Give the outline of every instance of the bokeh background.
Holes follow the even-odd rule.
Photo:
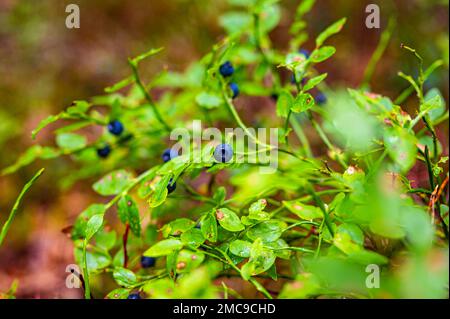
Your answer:
[[[224,35],[219,16],[231,8],[227,0],[76,0],[69,1],[55,0],[0,0],[0,169],[10,164],[28,147],[37,142],[48,146],[53,143],[52,127],[41,132],[36,141],[32,141],[30,132],[40,120],[67,107],[72,101],[102,94],[103,88],[129,75],[127,59],[154,47],[165,47],[164,52],[150,62],[143,63],[141,72],[146,80],[163,68],[180,71],[210,50],[211,46]],[[329,72],[327,82],[331,87],[356,86],[361,82],[367,63],[390,16],[396,17],[397,27],[371,82],[372,91],[394,98],[408,85],[396,75],[399,70],[417,75],[416,61],[399,48],[402,42],[417,49],[425,59],[426,65],[439,58],[444,58],[446,65],[436,72],[427,83],[428,87],[439,87],[448,105],[449,87],[448,66],[449,34],[448,0],[351,1],[347,0],[319,0],[308,17],[310,34],[316,35],[332,22],[343,16],[348,16],[348,22],[342,33],[330,42],[337,47],[336,56],[318,67]],[[5,243],[0,249],[0,291],[7,291],[14,279],[19,280],[18,298],[81,298],[81,290],[65,288],[66,266],[73,263],[72,241],[60,230],[72,223],[77,215],[90,203],[101,200],[91,190],[91,181],[79,182],[68,189],[62,189],[59,182],[65,170],[70,169],[70,159],[61,158],[47,162],[39,161],[10,176],[0,176],[0,225],[4,222],[20,189],[39,167],[48,168],[37,184],[27,195],[21,210],[14,221]],[[287,49],[289,30],[298,0],[281,0],[283,11],[280,25],[270,34],[276,48]],[[366,15],[365,8],[370,2],[380,5],[382,29],[367,29],[364,24]],[[65,7],[71,3],[79,4],[81,14],[81,29],[67,29]],[[443,141],[444,153],[448,155],[448,123],[443,123],[437,131]],[[402,107],[412,114],[417,106],[412,97]],[[309,41],[304,48],[312,50],[313,44]]]

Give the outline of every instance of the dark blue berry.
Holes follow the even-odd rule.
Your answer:
[[[173,193],[171,192],[175,191],[176,187],[176,182],[173,182],[173,179],[171,178],[167,186],[168,194]]]
[[[318,105],[319,105],[325,104],[327,101],[326,95],[321,92],[320,92],[316,95],[315,100]]]
[[[195,228],[200,229],[201,229],[201,224],[199,223],[198,222],[195,226]]]
[[[230,161],[232,159],[233,153],[233,149],[231,145],[227,144],[221,144],[217,146],[214,151],[214,158],[219,162],[225,163]]]
[[[152,257],[142,256],[140,261],[141,263],[142,268],[149,268],[154,266],[156,262],[156,259]]]
[[[163,152],[162,157],[164,163],[165,163],[178,156],[178,152],[176,150],[172,149],[167,149]]]
[[[226,77],[231,76],[234,72],[234,68],[230,62],[228,61],[226,61],[226,62],[221,65],[220,64],[219,70],[220,74],[224,77]]]
[[[97,149],[97,155],[102,158],[107,158],[111,151],[111,149],[109,145],[105,145],[104,147]]]
[[[276,93],[272,93],[271,96],[270,96],[273,101],[277,101],[278,99],[278,94]]]
[[[128,299],[141,299],[141,295],[140,297],[139,293],[131,293],[133,294],[129,294],[127,298]]]
[[[114,121],[109,122],[108,126],[108,130],[111,134],[119,136],[117,135],[119,135],[123,132],[124,128],[122,123],[121,122],[117,120],[112,120]]]
[[[295,84],[296,82],[295,75],[293,74],[291,74],[291,79],[290,80],[291,84]]]
[[[306,59],[308,59],[310,55],[310,51],[309,51],[305,49],[300,49],[299,52],[300,54],[304,55]]]
[[[233,94],[232,95],[233,100],[235,98],[239,95],[239,89],[237,84],[233,82],[229,84],[229,88],[230,88]]]

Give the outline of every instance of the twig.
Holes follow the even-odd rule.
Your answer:
[[[126,268],[127,268],[128,261],[127,244],[130,227],[129,223],[126,223],[126,226],[125,231],[123,235],[123,246],[124,256],[123,267]]]
[[[25,184],[16,200],[7,220],[3,226],[0,235],[0,246],[1,246],[4,240],[12,222],[17,212],[22,199],[26,193],[34,183],[42,174],[45,168],[41,168],[32,178],[32,179]]]

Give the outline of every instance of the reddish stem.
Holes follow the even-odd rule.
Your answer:
[[[125,230],[123,237],[123,242],[124,260],[123,267],[126,268],[127,268],[128,260],[127,246],[128,236],[130,228],[129,224],[127,222]]]

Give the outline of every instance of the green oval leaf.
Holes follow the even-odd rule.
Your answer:
[[[139,211],[137,206],[133,199],[128,195],[126,195],[121,197],[118,203],[118,215],[122,223],[128,223],[132,232],[136,237],[140,237],[141,231],[141,227]]]
[[[324,61],[331,57],[336,51],[336,49],[334,47],[330,46],[325,46],[323,47],[322,47],[313,51],[311,55],[310,60],[315,63],[319,63]]]
[[[118,194],[124,190],[128,186],[131,181],[132,177],[131,173],[124,170],[118,170],[108,174],[102,178],[93,185],[93,189],[99,194],[105,196],[114,195]]]
[[[244,226],[241,222],[238,216],[232,211],[226,208],[221,208],[216,211],[216,217],[220,225],[225,229],[232,232],[242,231],[245,227]]]
[[[167,239],[159,242],[154,245],[146,251],[144,252],[144,256],[155,257],[163,256],[168,255],[173,252],[177,250],[179,250],[183,247],[183,243],[179,240],[175,239]]]
[[[287,226],[286,223],[278,220],[272,220],[268,221],[265,221],[258,224],[249,229],[247,233],[247,236],[252,239],[255,240],[259,238],[266,242],[272,242],[276,240],[280,237]]]
[[[195,247],[199,247],[205,240],[205,238],[201,230],[196,228],[191,228],[182,234],[180,238],[184,245],[187,245]]]
[[[72,151],[84,148],[87,144],[87,140],[86,137],[78,134],[72,133],[61,133],[56,136],[56,143],[60,148],[68,151]]]
[[[136,276],[131,270],[120,267],[116,267],[118,268],[115,268],[113,273],[113,277],[117,283],[121,286],[125,287],[130,288],[137,282],[137,278]]]
[[[252,245],[250,242],[241,240],[236,240],[232,242],[231,241],[229,249],[233,254],[237,256],[246,258],[250,257],[250,253]]]
[[[85,236],[86,240],[90,240],[93,236],[101,227],[103,223],[103,214],[96,214],[89,219],[86,226],[86,232]]]

